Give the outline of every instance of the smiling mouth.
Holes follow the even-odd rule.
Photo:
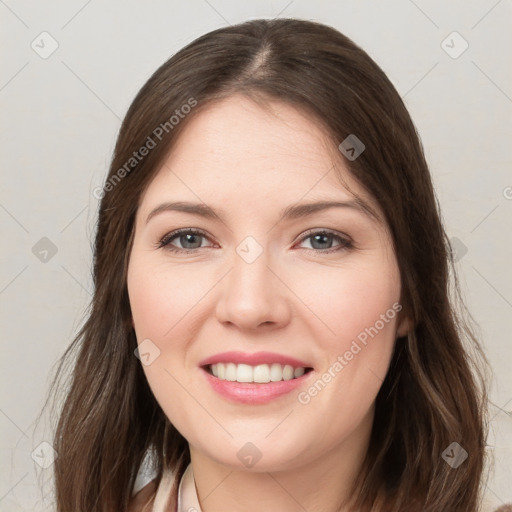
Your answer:
[[[223,363],[218,363],[201,367],[211,375],[221,380],[243,383],[264,383],[294,380],[312,371],[311,367],[294,367],[290,365],[283,365],[278,363],[253,365],[230,363],[232,362]]]

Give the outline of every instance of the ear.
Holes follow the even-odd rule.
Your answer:
[[[413,326],[409,316],[404,313],[399,315],[397,319],[397,323],[396,338],[404,337],[412,330]]]

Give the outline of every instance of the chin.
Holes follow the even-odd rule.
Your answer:
[[[214,460],[216,463],[237,471],[247,471],[256,473],[284,471],[294,469],[309,462],[305,452],[307,448],[300,450],[297,439],[286,435],[280,436],[272,434],[266,439],[261,439],[261,432],[258,436],[254,436],[252,442],[250,436],[243,436],[247,440],[232,439],[222,442],[212,439],[210,445],[199,449],[202,455]],[[216,448],[212,452],[212,446]]]

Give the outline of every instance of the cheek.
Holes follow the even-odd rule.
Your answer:
[[[381,264],[339,268],[334,272],[332,268],[326,269],[324,279],[318,271],[314,278],[303,276],[302,291],[309,307],[321,320],[321,324],[312,316],[315,325],[322,325],[317,331],[317,347],[319,358],[323,363],[316,381],[298,397],[309,414],[304,417],[312,429],[318,415],[326,415],[330,420],[325,424],[323,433],[326,439],[334,438],[342,431],[349,430],[361,420],[371,407],[386,375],[394,347],[397,315],[401,308],[399,271],[393,260],[385,267]]]
[[[322,380],[310,394],[317,407],[328,402],[342,404],[353,413],[365,411],[374,399],[385,377],[393,351],[398,313],[401,308],[399,270],[392,259],[385,267],[381,264],[322,269],[313,276],[302,275],[300,291],[310,311],[312,311],[310,328],[315,336],[317,357],[323,364],[318,376]],[[322,398],[315,398],[320,390]],[[309,401],[307,395],[303,401]]]
[[[190,319],[193,315],[193,307],[205,293],[203,289],[205,285],[200,286],[201,281],[185,272],[171,269],[161,263],[156,263],[135,254],[130,262],[127,279],[128,291],[134,326],[139,347],[148,347],[153,357],[148,365],[141,360],[143,369],[150,387],[157,401],[178,430],[184,429],[192,421],[190,417],[200,416],[200,411],[196,411],[188,394],[183,392],[183,386],[190,390],[189,378],[194,383],[193,374],[185,370],[186,349],[190,332]]]
[[[364,267],[324,268],[316,271],[314,275],[303,274],[300,279],[296,280],[295,290],[313,314],[312,319],[320,322],[325,328],[321,339],[328,340],[328,345],[343,349],[343,345],[365,332],[378,322],[378,330],[387,334],[394,330],[396,313],[393,304],[398,303],[400,296],[400,282],[398,270],[394,264],[383,269],[378,266],[372,267],[367,265]],[[382,326],[381,314],[386,318]],[[333,344],[334,339],[339,342]]]
[[[128,290],[131,310],[138,339],[142,336],[163,340],[166,336],[172,336],[172,330],[179,330],[182,320],[187,321],[187,316],[200,301],[208,289],[208,280],[199,277],[197,272],[192,273],[182,269],[171,268],[161,263],[152,266],[150,261],[146,263],[136,258],[131,264],[128,274]]]

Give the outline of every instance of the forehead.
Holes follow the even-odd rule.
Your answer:
[[[238,94],[207,105],[192,118],[178,139],[172,151],[171,160],[175,163],[184,158],[188,160],[207,161],[212,164],[229,162],[234,163],[245,161],[244,169],[252,169],[251,158],[256,158],[255,166],[268,159],[267,167],[273,161],[316,163],[332,158],[331,144],[328,140],[327,134],[318,122],[308,118],[306,114],[283,102],[267,101],[264,108],[244,95]]]
[[[353,199],[352,192],[363,198],[375,208],[375,204],[364,189],[350,174],[336,146],[323,126],[305,113],[283,102],[271,101],[263,107],[243,95],[234,95],[211,104],[200,110],[187,123],[144,195],[141,207],[145,210],[157,201],[166,200],[171,192],[173,197],[218,204],[236,205],[237,201],[241,204],[293,203],[303,199],[331,199],[348,200]]]

